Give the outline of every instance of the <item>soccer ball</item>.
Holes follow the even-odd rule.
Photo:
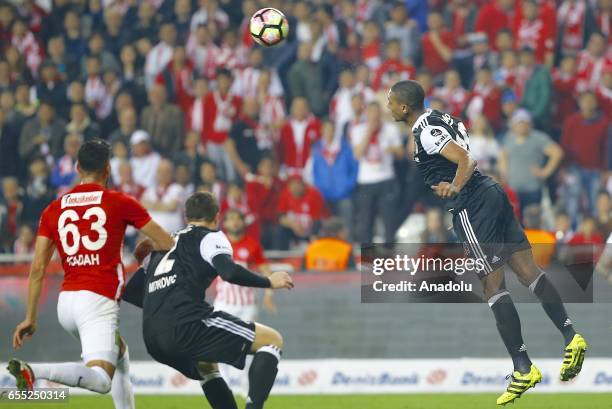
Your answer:
[[[264,46],[273,46],[278,44],[284,40],[288,35],[289,25],[286,16],[280,11],[274,8],[265,8],[256,12],[250,19],[250,33],[255,42]]]

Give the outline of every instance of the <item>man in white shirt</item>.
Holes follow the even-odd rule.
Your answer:
[[[160,28],[159,34],[160,38],[160,42],[151,49],[147,55],[146,58],[144,70],[145,74],[145,84],[147,89],[151,88],[155,81],[156,76],[162,71],[172,59],[173,55],[173,51],[176,41],[176,29],[172,23],[163,23]]]
[[[149,134],[143,130],[136,130],[131,136],[130,140],[131,150],[131,157],[130,161],[133,171],[133,176],[134,182],[146,188],[153,187],[157,184],[155,176],[161,160],[160,155],[151,149]]]
[[[381,120],[382,113],[378,102],[371,102],[367,108],[366,114],[367,118],[366,122],[355,126],[351,133],[351,142],[355,158],[359,161],[359,170],[357,180],[356,210],[358,223],[356,227],[356,238],[363,243],[372,243],[374,223],[377,216],[382,217],[385,231],[384,236],[386,243],[392,243],[396,226],[395,218],[399,187],[397,186],[393,164],[394,158],[403,156],[402,136],[398,128],[394,123],[386,123]]]
[[[174,181],[174,167],[170,161],[165,159],[160,162],[157,172],[157,185],[147,189],[143,195],[142,200],[142,204],[149,212],[153,220],[154,220],[167,231],[172,232],[176,231],[182,228],[184,224],[182,204],[185,199],[184,188]]]

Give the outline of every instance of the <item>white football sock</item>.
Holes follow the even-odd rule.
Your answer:
[[[135,407],[134,396],[131,382],[129,374],[129,369],[130,365],[129,360],[129,350],[126,344],[126,348],[122,357],[118,358],[116,369],[113,378],[111,391],[115,407],[115,409],[134,409]]]
[[[109,392],[111,388],[111,379],[105,370],[100,367],[88,367],[81,363],[72,362],[68,363],[46,364],[30,364],[36,379],[45,379],[68,386],[79,387],[103,394]]]

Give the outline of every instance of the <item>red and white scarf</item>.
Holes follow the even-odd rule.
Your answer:
[[[564,1],[557,13],[557,21],[559,25],[563,30],[563,36],[562,49],[565,51],[576,51],[581,49],[582,47],[584,31],[584,24],[586,9],[586,5],[584,1],[579,1],[574,2]]]

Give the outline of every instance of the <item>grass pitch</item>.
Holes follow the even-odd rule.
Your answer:
[[[413,394],[409,395],[369,395],[305,396],[272,396],[266,405],[266,409],[475,409],[496,408],[496,394]],[[612,394],[527,394],[522,398],[509,408],[516,409],[612,409]],[[114,408],[111,396],[71,396],[68,403],[55,404],[51,403],[14,403],[0,402],[0,409],[23,409],[30,408],[53,409],[110,409]],[[200,409],[209,407],[203,396],[156,395],[136,395],[136,407],[144,409]],[[244,407],[244,402],[239,399],[239,408]]]

